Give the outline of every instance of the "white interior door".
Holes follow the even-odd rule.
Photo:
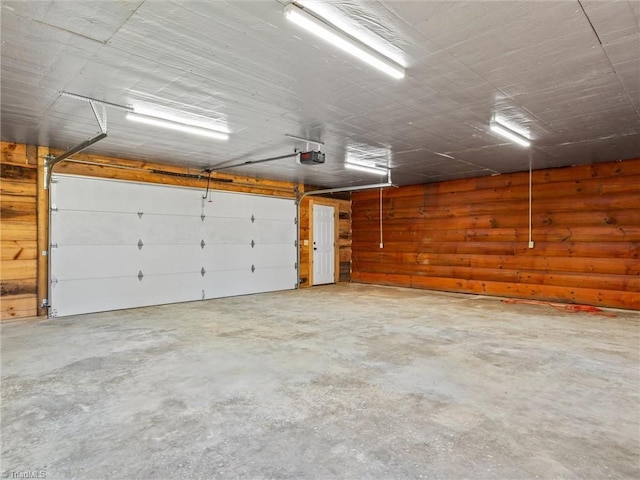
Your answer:
[[[185,188],[101,179],[59,175],[51,186],[50,316],[60,316],[280,290],[294,289],[297,281],[296,260],[296,209],[294,200],[226,192],[214,192],[205,200],[201,189]]]
[[[335,279],[335,242],[334,219],[335,211],[334,207],[314,204],[313,209],[313,281],[314,285],[334,283]]]

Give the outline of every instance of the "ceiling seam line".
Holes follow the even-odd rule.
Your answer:
[[[598,41],[600,45],[604,45],[598,34],[590,18],[586,12],[583,5],[582,4],[581,0],[576,0],[579,5],[592,30]]]
[[[604,45],[584,7],[582,4],[581,0],[577,0],[577,4],[578,3],[584,15],[601,47],[602,51],[606,58],[616,78],[622,89],[625,93],[631,107],[634,110],[640,115],[640,108],[635,106],[632,100],[631,95],[620,78],[617,71],[606,50]]]
[[[109,43],[113,38],[115,36],[119,33],[121,29],[125,26],[144,4],[146,0],[142,0],[140,3],[122,23],[117,29],[105,42],[105,44]]]

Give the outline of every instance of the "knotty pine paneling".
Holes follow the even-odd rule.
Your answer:
[[[0,147],[1,154],[0,171],[0,245],[2,249],[0,264],[0,320],[33,316],[37,315],[37,293],[36,288],[37,266],[37,196],[36,181],[37,169],[35,164],[29,162],[26,145],[3,142]]]
[[[339,249],[338,253],[339,257],[339,269],[340,267],[339,278],[340,282],[350,282],[351,269],[352,249],[351,245],[352,241],[351,234],[351,202],[346,200],[340,200],[338,204],[339,224]]]
[[[383,249],[379,249],[379,191],[353,192],[352,197],[352,281],[441,290],[640,309],[640,159],[537,171],[533,172],[532,236],[535,243],[533,250],[528,248],[528,172],[388,189],[383,192]]]

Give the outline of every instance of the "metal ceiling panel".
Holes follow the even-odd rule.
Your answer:
[[[285,20],[284,7],[290,1],[133,1],[2,1],[1,140],[68,148],[95,134],[98,128],[88,103],[59,95],[68,91],[104,101],[213,125],[230,133],[228,141],[218,141],[129,122],[123,110],[108,108],[109,137],[92,146],[89,152],[201,169],[286,154],[309,146],[285,134],[324,141],[325,165],[302,166],[289,159],[234,168],[228,172],[313,184],[326,187],[371,183],[371,175],[344,169],[346,154],[357,145],[388,150],[395,183],[408,184],[524,170],[528,167],[528,152],[490,133],[489,122],[495,115],[530,132],[535,168],[615,160],[640,156],[640,50],[638,24],[640,9],[637,2],[618,0],[480,2],[476,1],[302,0],[298,2],[342,27],[355,37],[369,41],[407,69],[404,80],[390,79]]]

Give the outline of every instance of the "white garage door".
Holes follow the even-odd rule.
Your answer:
[[[295,200],[225,192],[214,192],[203,200],[203,190],[70,176],[56,176],[56,181],[51,184],[51,199],[50,316],[60,316],[280,290],[293,289],[297,281],[296,262],[296,209]]]

